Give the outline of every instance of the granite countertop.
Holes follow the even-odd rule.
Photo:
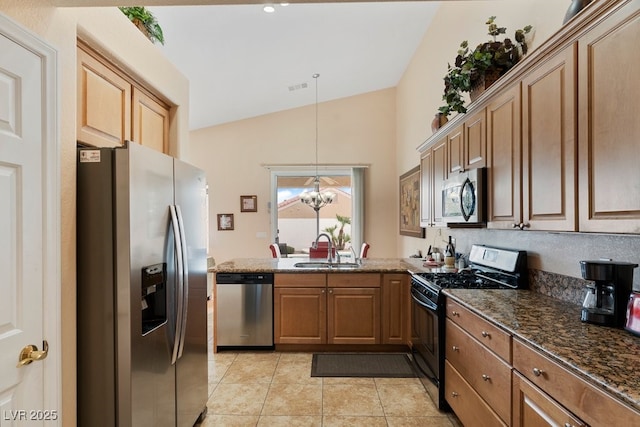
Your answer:
[[[237,273],[258,272],[289,273],[293,272],[302,274],[307,273],[361,273],[365,272],[398,273],[403,273],[409,270],[414,271],[421,271],[425,270],[422,259],[407,258],[403,259],[393,258],[368,258],[362,259],[362,265],[356,268],[350,269],[331,269],[295,268],[294,264],[300,262],[308,262],[309,258],[237,258],[219,264],[208,270],[212,272]],[[312,261],[324,262],[324,259],[313,259]],[[348,258],[342,262],[351,262]]]
[[[445,294],[529,344],[586,381],[640,411],[640,376],[637,371],[640,364],[640,339],[624,330],[585,323],[580,320],[581,307],[527,290],[488,290],[446,289]]]

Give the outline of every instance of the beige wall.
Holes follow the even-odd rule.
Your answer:
[[[1,0],[0,12],[32,31],[58,50],[60,119],[61,211],[61,275],[62,293],[61,297],[62,383],[62,417],[64,426],[75,426],[76,399],[75,270],[75,222],[76,100],[76,39],[78,32],[92,44],[132,73],[149,87],[158,90],[169,103],[175,106],[172,116],[172,152],[180,157],[186,154],[184,142],[188,139],[188,81],[177,69],[164,58],[159,49],[154,46],[115,8],[55,8],[47,0]]]
[[[210,254],[219,262],[238,257],[269,257],[268,245],[274,238],[270,233],[270,216],[268,204],[270,197],[270,172],[263,164],[287,164],[308,165],[314,163],[315,123],[314,105],[198,130],[191,133],[189,161],[206,170],[209,184],[210,224]],[[392,202],[396,197],[398,181],[395,164],[395,88],[379,91],[319,104],[318,111],[319,164],[361,164],[372,165],[365,173],[365,219],[364,238],[371,244],[370,257],[391,257],[396,255],[397,214]],[[258,195],[258,213],[240,213],[239,195]],[[234,213],[235,231],[218,231],[215,221],[217,213]],[[267,238],[256,238],[257,232],[267,232]]]

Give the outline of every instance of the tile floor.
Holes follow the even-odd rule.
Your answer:
[[[414,426],[455,427],[459,425],[454,415],[438,411],[417,378],[326,378],[310,377],[312,353],[246,352],[227,352],[211,353],[212,341],[211,337],[209,357],[209,391],[208,414],[200,427],[219,426],[373,426]]]

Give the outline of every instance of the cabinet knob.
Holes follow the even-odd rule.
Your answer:
[[[451,393],[452,397],[456,398],[454,397],[458,397],[459,394],[457,392],[453,392]]]
[[[452,345],[452,350],[455,351],[459,351],[459,347],[454,345],[453,347]]]
[[[520,230],[522,230],[526,228],[529,228],[530,226],[530,224],[528,223],[520,223],[519,226]]]
[[[332,294],[333,292],[333,290],[331,289],[329,289],[329,293]]]
[[[456,311],[452,311],[452,316],[458,316],[459,318],[459,313]]]
[[[538,377],[539,376],[541,376],[544,372],[541,370],[537,368],[533,368],[533,370],[532,370],[534,375]]]
[[[325,293],[325,289],[323,289],[322,288],[321,293]]]
[[[485,381],[489,381],[490,379],[490,377],[488,375],[484,374],[483,373],[482,378]]]
[[[486,338],[489,337],[490,337],[490,333],[486,331],[482,331],[481,333],[482,337]]]
[[[518,228],[521,226],[517,223],[513,223],[512,226],[513,229]]]

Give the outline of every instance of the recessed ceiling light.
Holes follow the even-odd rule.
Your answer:
[[[263,8],[263,11],[267,13],[271,13],[275,12],[275,8],[274,6],[270,4],[266,4]]]

